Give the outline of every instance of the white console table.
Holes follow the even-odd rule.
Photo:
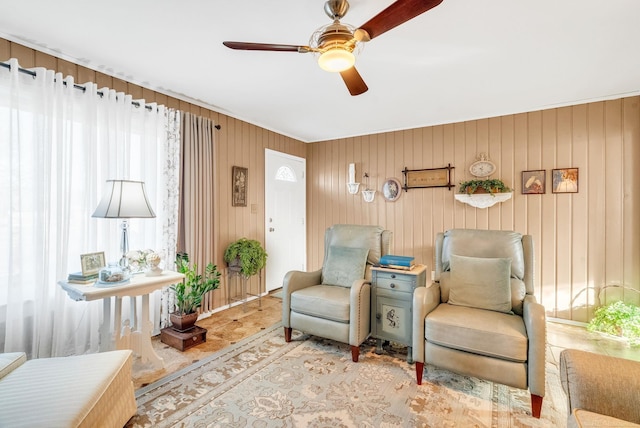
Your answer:
[[[128,283],[122,285],[110,287],[96,287],[92,284],[77,284],[60,281],[59,285],[66,291],[70,298],[76,301],[90,301],[103,299],[103,320],[100,330],[100,352],[115,349],[131,349],[145,361],[150,361],[158,368],[164,367],[164,362],[153,349],[151,341],[152,324],[149,311],[149,295],[156,290],[185,280],[183,274],[169,271],[165,271],[161,275],[155,276],[134,275]],[[134,315],[134,330],[127,319],[123,326],[122,315],[122,297],[141,297],[142,301],[140,319]],[[115,298],[113,337],[111,333],[111,297]],[[135,309],[135,300],[132,304]]]

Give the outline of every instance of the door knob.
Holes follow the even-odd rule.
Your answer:
[[[272,227],[270,227],[269,230],[269,232],[272,232],[276,230]]]

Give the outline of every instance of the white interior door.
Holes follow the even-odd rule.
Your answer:
[[[268,254],[266,273],[266,292],[282,287],[283,276],[290,270],[306,270],[306,160],[298,157],[271,150],[265,149],[265,222],[266,237],[265,248]]]

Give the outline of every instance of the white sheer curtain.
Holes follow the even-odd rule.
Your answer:
[[[119,221],[91,218],[107,179],[131,179],[144,181],[157,217],[153,219],[130,219],[130,249],[153,249],[169,255],[176,243],[167,241],[167,227],[178,213],[165,199],[177,190],[171,190],[177,169],[167,168],[166,159],[176,150],[167,131],[171,114],[164,107],[151,104],[149,110],[142,100],[135,107],[130,96],[105,88],[100,90],[92,83],[83,84],[85,90],[75,89],[73,79],[41,68],[35,69],[36,77],[20,72],[17,60],[10,60],[10,70],[0,66],[0,231],[0,352],[25,351],[31,358],[97,352],[99,343],[98,327],[102,319],[102,302],[74,302],[56,284],[69,273],[80,270],[80,254],[104,250],[108,261],[119,259]],[[172,269],[171,262],[165,261],[166,267]]]

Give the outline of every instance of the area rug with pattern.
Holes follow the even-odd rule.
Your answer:
[[[139,411],[128,423],[128,427],[438,427],[566,427],[566,405],[555,364],[547,363],[547,390],[540,420],[531,417],[529,392],[479,379],[455,374],[426,364],[422,386],[416,384],[414,365],[406,362],[406,348],[391,344],[382,355],[375,354],[375,340],[368,340],[362,345],[359,363],[353,363],[348,345],[294,331],[293,339],[289,344],[284,341],[282,327],[277,324],[135,392]]]

